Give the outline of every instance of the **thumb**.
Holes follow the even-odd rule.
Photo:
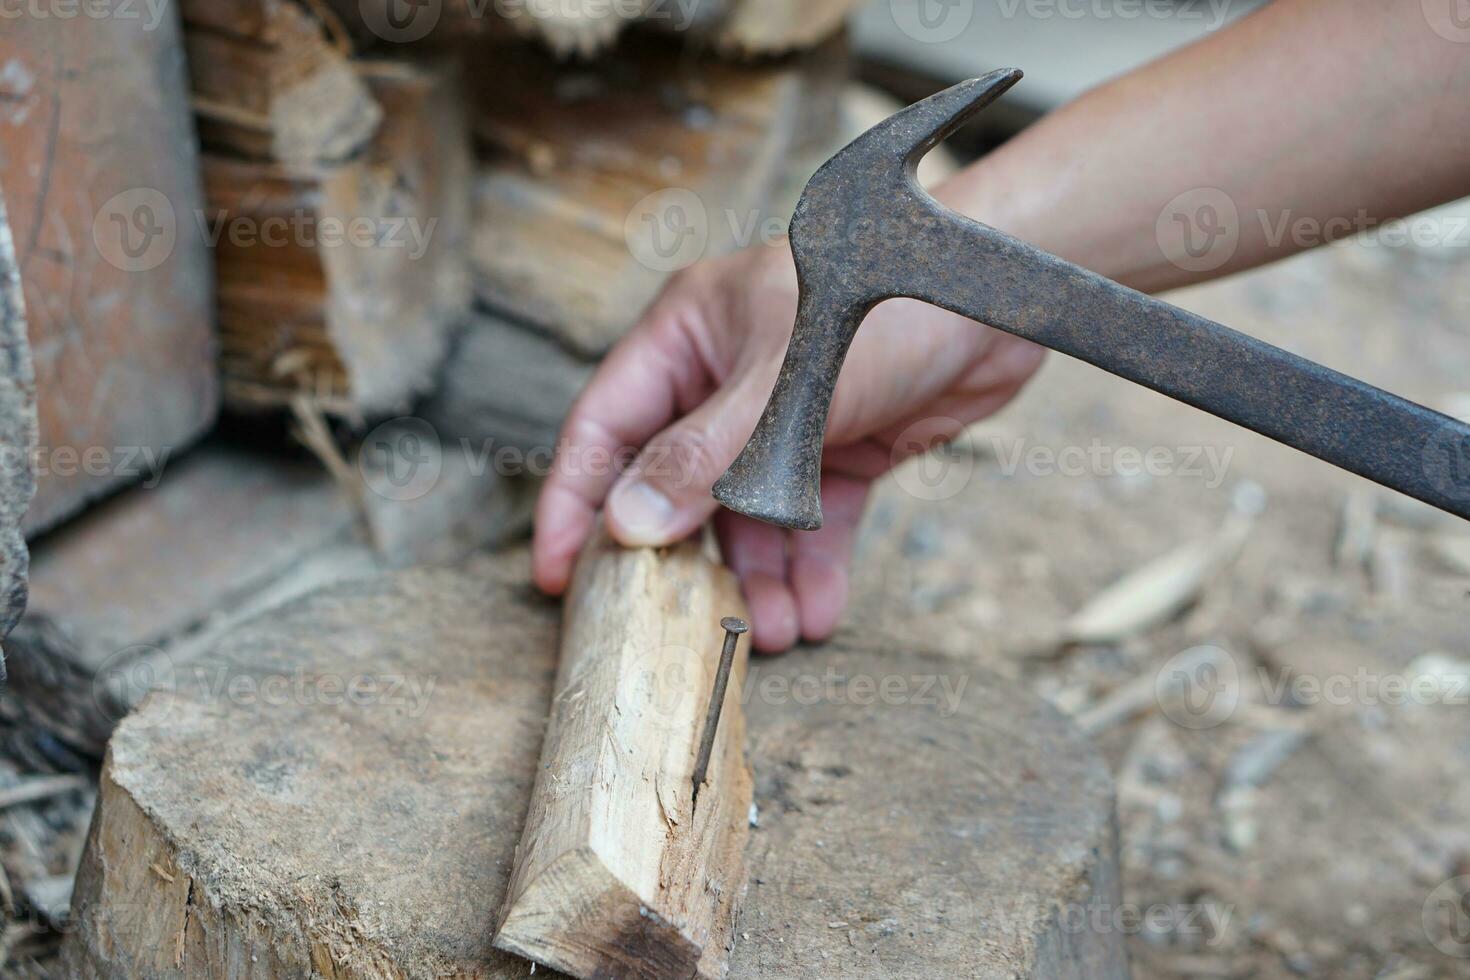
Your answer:
[[[606,523],[614,538],[625,546],[662,546],[682,539],[701,526],[719,506],[711,494],[713,485],[734,460],[755,427],[764,397],[749,380],[744,379],[723,386],[697,409],[653,437],[611,491],[606,506]]]

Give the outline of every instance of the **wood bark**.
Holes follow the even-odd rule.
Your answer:
[[[227,400],[242,408],[280,406],[303,396],[325,411],[350,416],[398,411],[431,387],[454,326],[470,304],[467,259],[470,164],[455,71],[384,62],[360,66],[385,117],[361,157],[339,165],[298,166],[207,154],[203,163],[211,234],[217,236],[221,361]]]
[[[139,477],[129,464],[142,451],[176,453],[211,425],[218,401],[209,259],[198,220],[201,198],[194,135],[188,110],[176,8],[163,4],[112,11],[113,16],[6,17],[0,38],[0,183],[7,198],[34,360],[39,420],[36,497],[23,523],[28,536],[51,527],[93,499]]]
[[[68,976],[174,978],[233,975],[253,978],[525,978],[529,964],[492,947],[494,915],[505,897],[535,778],[557,669],[558,608],[531,590],[524,553],[331,586],[237,628],[120,726],[112,741],[64,952]],[[1096,748],[1030,691],[964,663],[915,655],[896,646],[867,652],[829,644],[753,664],[744,686],[757,815],[746,853],[751,879],[728,974],[736,979],[838,976],[1116,979],[1126,976],[1121,929],[1107,927],[1119,903],[1111,781]]]
[[[0,187],[0,347],[6,354],[0,365],[0,640],[8,635],[26,607],[29,554],[20,526],[34,495],[35,483],[31,462],[37,437],[34,373],[26,330],[25,306],[12,233]],[[3,655],[0,655],[0,681],[5,675]]]
[[[599,532],[580,557],[565,608],[558,676],[537,779],[495,941],[497,946],[578,977],[722,977],[725,973],[736,911],[745,887],[744,853],[752,782],[743,757],[744,721],[739,695],[746,672],[748,640],[740,646],[719,724],[707,782],[694,804],[691,780],[722,641],[721,617],[747,615],[734,576],[689,541],[665,552],[624,549]]]
[[[475,132],[489,157],[476,178],[473,259],[476,295],[485,305],[536,325],[584,355],[599,356],[630,328],[672,273],[701,257],[718,255],[785,230],[783,218],[772,211],[772,199],[794,157],[831,132],[846,62],[841,49],[827,48],[784,63],[733,65],[710,57],[693,58],[665,38],[644,38],[590,65],[564,66],[527,46],[502,46],[496,58],[502,72],[518,78],[517,86],[500,85],[499,74],[484,73],[475,98]]]

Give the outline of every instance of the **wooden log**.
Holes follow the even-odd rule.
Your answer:
[[[177,640],[215,632],[261,605],[260,595],[276,603],[340,578],[360,577],[415,560],[456,560],[504,533],[513,517],[515,500],[493,473],[475,473],[462,454],[419,443],[404,446],[399,423],[389,422],[368,435],[387,446],[383,453],[363,452],[347,476],[360,482],[344,488],[313,461],[282,458],[212,441],[168,467],[153,481],[112,498],[48,537],[33,549],[31,606],[14,633],[13,655],[66,662],[92,676],[110,669],[123,670],[137,657],[174,647]],[[407,485],[400,480],[409,450],[425,454],[423,479]],[[364,519],[376,534],[376,551],[360,526]]]
[[[383,113],[360,74],[353,67],[343,40],[330,37],[324,23],[294,0],[189,0],[181,6],[193,105],[202,142],[209,150],[233,152],[247,157],[298,165],[345,160],[365,146],[378,127]]]
[[[732,0],[728,13],[720,22],[715,37],[716,43],[724,50],[750,56],[779,54],[801,48],[813,47],[842,30],[849,16],[859,6],[859,0]]]
[[[529,965],[492,947],[494,914],[504,899],[535,779],[556,668],[558,610],[529,588],[526,557],[520,553],[329,587],[234,630],[171,691],[152,698],[113,735],[63,956],[70,977],[243,975],[262,980],[315,974],[345,980],[407,976],[525,978]],[[1119,899],[1110,778],[1095,748],[1026,688],[955,661],[919,657],[895,647],[862,652],[829,645],[753,664],[744,689],[758,815],[747,851],[751,880],[729,971],[734,979],[825,976],[1125,978],[1122,931],[1112,926]]]
[[[476,295],[486,305],[537,325],[584,355],[599,356],[634,323],[671,273],[701,257],[726,253],[785,227],[770,205],[789,163],[809,141],[820,141],[832,129],[846,59],[834,47],[775,64],[734,65],[711,58],[693,58],[667,39],[654,38],[628,44],[593,65],[563,66],[530,46],[500,46],[495,57],[500,72],[483,74],[476,98],[476,135],[490,155],[477,177],[473,255]],[[516,87],[499,84],[501,74],[517,77]]]
[[[736,912],[745,887],[744,860],[752,787],[743,756],[744,720],[738,694],[745,677],[748,642],[739,648],[717,733],[708,779],[694,805],[692,779],[723,635],[717,625],[723,616],[747,616],[735,577],[690,541],[664,552],[624,549],[599,532],[580,557],[564,614],[560,665],[536,784],[495,938],[496,946],[578,977],[724,977]]]
[[[437,431],[440,437],[497,466],[496,456],[504,449],[514,450],[509,460],[513,467],[518,460],[532,476],[545,476],[562,424],[574,400],[590,378],[594,366],[568,352],[552,338],[492,314],[477,310],[471,315],[453,344],[438,391],[420,408],[420,413]]]
[[[31,536],[74,513],[89,500],[140,477],[126,462],[141,452],[178,452],[211,424],[217,405],[210,263],[197,217],[201,204],[198,164],[188,107],[177,15],[171,4],[130,7],[131,16],[7,17],[0,39],[0,178],[7,200],[24,295],[38,394],[37,490],[23,527]]]
[[[525,456],[516,457],[512,465],[486,447],[452,436],[421,416],[391,419],[366,434],[358,445],[356,473],[348,473],[349,491],[360,502],[373,548],[382,564],[395,568],[417,563],[442,563],[460,560],[472,549],[498,546],[529,531],[538,483],[525,477]]]
[[[0,346],[8,353],[0,367],[0,640],[9,634],[26,606],[29,556],[21,525],[36,490],[31,463],[37,437],[35,379],[27,333],[21,278],[3,194],[0,187]],[[0,654],[0,680],[4,680],[4,659]]]
[[[470,165],[455,71],[401,63],[375,63],[361,67],[385,118],[361,157],[339,165],[294,166],[207,154],[204,169],[210,233],[216,237],[221,359],[227,401],[241,408],[275,407],[304,396],[325,411],[350,417],[398,411],[432,386],[454,325],[469,307],[467,259]]]
[[[502,9],[513,26],[544,41],[558,56],[579,55],[584,58],[606,53],[630,26],[641,23],[677,36],[693,36],[699,44],[712,40],[722,51],[747,56],[774,55],[817,45],[840,31],[859,0],[679,0],[629,0],[613,4],[598,0],[571,0],[559,3],[530,2],[504,5]]]
[[[345,497],[317,466],[303,461],[289,462],[226,447],[207,446],[164,468],[161,478],[111,499],[54,533],[35,548],[32,565],[32,597],[29,612],[14,634],[18,659],[41,650],[93,673],[136,647],[161,647],[169,639],[196,628],[320,548],[351,533],[353,515]]]

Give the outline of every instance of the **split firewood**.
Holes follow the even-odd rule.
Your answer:
[[[383,114],[364,80],[349,61],[342,39],[332,37],[320,14],[296,0],[188,0],[181,6],[194,112],[203,144],[210,150],[232,152],[248,157],[299,165],[344,160],[364,147],[378,127]]]
[[[720,24],[716,38],[721,48],[748,55],[769,55],[814,46],[840,31],[849,16],[858,6],[858,0],[731,0],[729,13]]]
[[[14,634],[14,657],[65,662],[82,669],[86,686],[98,672],[128,671],[127,664],[228,609],[269,578],[300,565],[313,553],[352,534],[352,514],[334,486],[313,465],[207,445],[165,469],[160,482],[117,495],[46,538],[33,549],[31,607]],[[40,686],[54,687],[46,677],[26,675]],[[85,687],[77,696],[89,698],[93,693]]]
[[[352,465],[366,513],[317,465],[208,442],[165,470],[158,482],[121,493],[35,544],[31,570],[31,603],[8,645],[16,671],[15,696],[0,706],[0,719],[22,714],[84,752],[98,752],[116,720],[152,686],[173,684],[190,659],[236,622],[330,582],[373,575],[382,568],[422,560],[452,561],[505,534],[525,506],[493,473],[477,472],[473,460],[391,422],[375,428]],[[370,547],[362,524],[370,526],[378,548]],[[417,465],[414,482],[403,479]]]
[[[92,499],[146,476],[139,455],[181,450],[212,423],[217,405],[210,264],[197,216],[201,208],[198,163],[186,99],[182,50],[174,9],[166,4],[131,9],[136,16],[4,17],[0,47],[0,182],[7,200],[34,362],[39,430],[35,456],[36,495],[22,525],[29,536],[53,526]],[[6,315],[4,344],[13,351],[18,320]],[[5,596],[14,596],[13,575],[3,584]]]
[[[0,345],[9,352],[0,381],[0,640],[10,632],[26,606],[29,554],[21,530],[22,520],[36,490],[31,461],[37,435],[35,382],[27,336],[21,278],[3,195],[4,188],[0,186]],[[5,677],[3,654],[0,654],[0,681]]]
[[[773,55],[814,46],[840,32],[859,0],[682,0],[676,3],[665,0],[629,0],[616,4],[593,0],[571,0],[560,3],[531,2],[505,8],[512,23],[524,32],[540,38],[558,55],[592,56],[607,51],[629,26],[640,23],[673,35],[691,35],[701,42],[711,41],[724,52],[749,56]]]
[[[826,49],[776,64],[732,65],[709,58],[693,58],[664,39],[643,39],[592,65],[561,66],[529,45],[497,47],[497,72],[483,72],[476,107],[476,135],[491,155],[477,177],[473,258],[476,292],[481,302],[543,328],[582,354],[599,356],[630,328],[670,275],[693,261],[784,234],[786,220],[774,203],[786,170],[808,144],[825,143],[837,117],[844,58],[839,50]],[[506,74],[519,80],[515,87],[499,83]]]
[[[524,980],[532,965],[492,947],[495,914],[505,896],[535,781],[552,779],[538,762],[548,717],[572,706],[553,702],[560,612],[531,589],[524,552],[330,586],[233,629],[174,691],[153,696],[113,735],[63,951],[65,976],[216,977],[243,963],[254,980],[324,975],[349,980],[425,976]],[[894,977],[1126,977],[1122,930],[1078,929],[1055,909],[1074,909],[1079,921],[1119,907],[1118,852],[1107,767],[1089,742],[1028,690],[982,672],[886,650],[858,652],[827,644],[751,666],[745,691],[759,820],[744,854],[751,882],[730,961],[729,978],[870,976],[878,963]],[[604,751],[626,755],[625,729],[614,729]],[[677,833],[654,811],[651,839]],[[700,794],[699,808],[719,801],[713,781]],[[587,792],[586,782],[565,781],[571,797]],[[620,853],[649,843],[617,837]],[[643,677],[622,692],[631,704]]]
[[[724,977],[737,909],[745,887],[744,852],[753,784],[744,760],[744,716],[738,693],[743,685],[748,644],[741,644],[718,723],[708,780],[695,803],[692,781],[723,635],[717,626],[724,616],[747,616],[735,577],[690,541],[663,552],[624,549],[600,532],[580,557],[564,614],[560,666],[537,780],[496,935],[496,946],[587,980],[594,977]]]
[[[546,475],[562,423],[575,398],[590,378],[594,366],[568,353],[555,340],[500,317],[477,311],[470,317],[454,343],[438,390],[419,411],[435,428],[440,438],[499,470],[503,451],[509,466],[520,468],[534,476]]]
[[[203,159],[210,234],[216,239],[221,358],[227,401],[241,408],[281,407],[304,395],[326,412],[351,417],[397,411],[431,387],[454,325],[469,306],[467,259],[470,166],[455,72],[400,63],[374,63],[360,68],[385,117],[362,157],[339,165],[291,166],[209,154]]]
[[[627,26],[640,20],[651,10],[660,5],[661,0],[625,0],[619,3],[586,2],[582,0],[571,0],[565,3],[527,3],[520,6],[511,20],[515,26],[530,34],[538,36],[559,56],[576,55],[587,58],[606,50]]]

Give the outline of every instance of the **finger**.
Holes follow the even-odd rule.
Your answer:
[[[822,480],[823,527],[815,532],[796,533],[792,536],[789,578],[795,597],[802,639],[809,642],[826,641],[835,631],[848,602],[850,565],[854,543],[868,497],[869,481],[827,473]]]
[[[681,405],[698,401],[709,384],[701,359],[695,353],[687,331],[680,329],[675,317],[654,312],[644,326],[640,326],[612,351],[576,401],[562,429],[553,466],[538,498],[535,516],[533,550],[533,576],[538,586],[550,594],[560,594],[565,588],[576,557],[595,524],[596,513],[617,478],[620,463],[675,416]]]
[[[730,465],[751,434],[772,382],[766,379],[766,369],[745,372],[715,392],[702,405],[650,440],[630,469],[619,478],[608,498],[606,516],[609,530],[620,543],[629,546],[661,546],[683,538],[703,524],[718,507],[710,492],[714,483]],[[772,366],[768,372],[773,379],[776,370]]]
[[[726,561],[739,579],[751,616],[754,648],[763,653],[783,652],[796,643],[799,630],[799,618],[794,594],[787,583],[786,570],[787,533],[782,529],[727,511],[721,511],[716,518],[715,525]]]

